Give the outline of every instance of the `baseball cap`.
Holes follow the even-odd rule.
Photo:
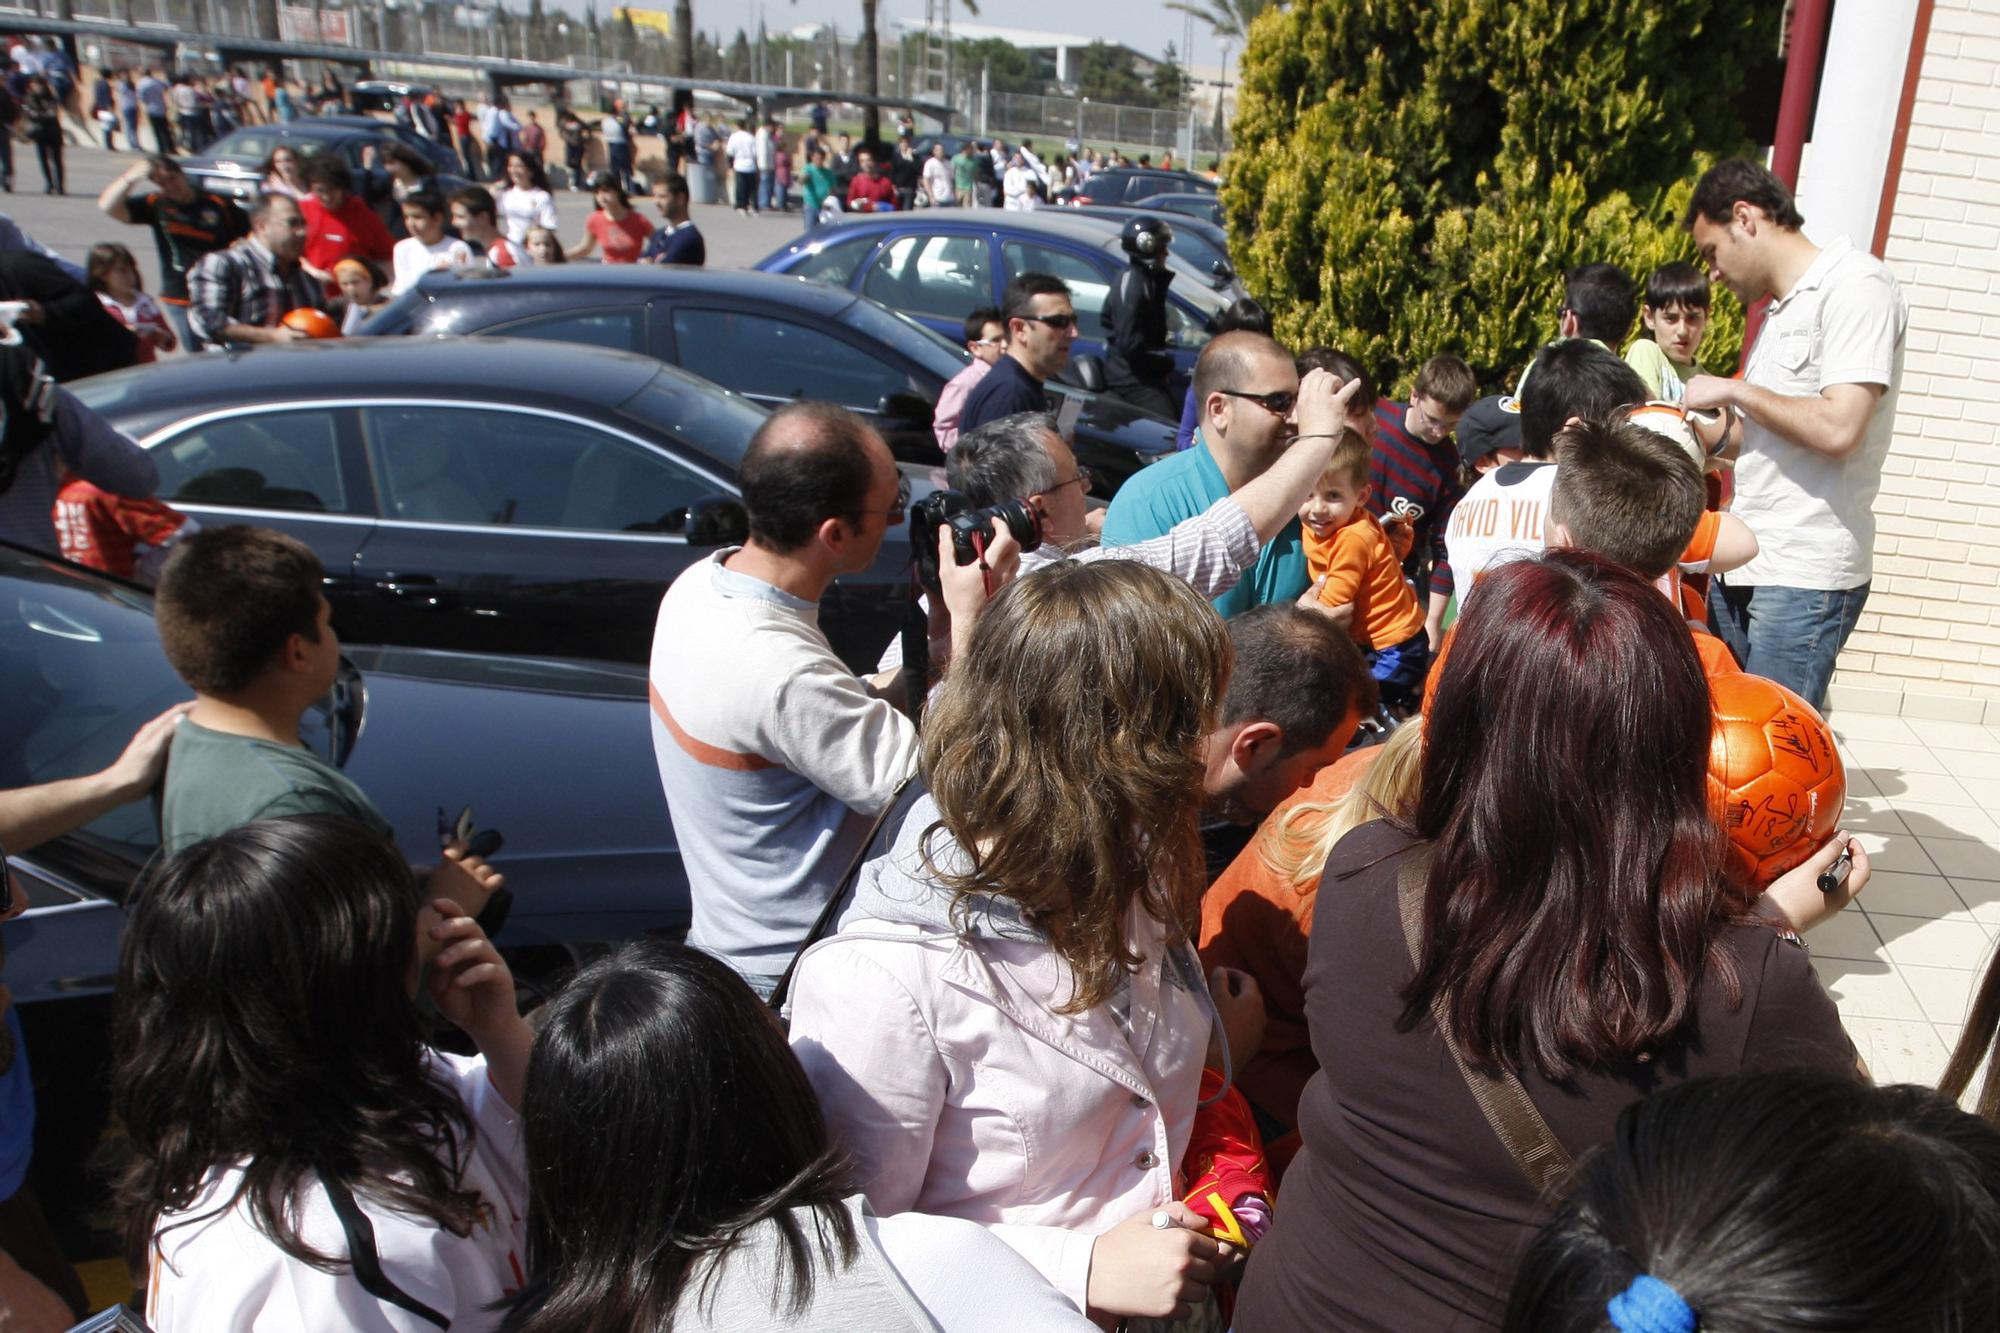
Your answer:
[[[1475,401],[1461,417],[1456,430],[1456,439],[1462,462],[1469,468],[1488,455],[1502,449],[1519,449],[1521,445],[1520,408],[1517,398],[1510,395],[1492,395]]]

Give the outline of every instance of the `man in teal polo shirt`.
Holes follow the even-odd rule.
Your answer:
[[[1241,330],[1218,336],[1204,349],[1196,365],[1193,386],[1199,425],[1194,446],[1145,468],[1123,484],[1108,510],[1101,537],[1106,546],[1128,545],[1160,536],[1262,474],[1291,441],[1299,381],[1292,355],[1271,337]],[[1264,548],[1257,562],[1238,584],[1212,602],[1225,619],[1264,604],[1296,601],[1309,587],[1299,521],[1294,517]]]

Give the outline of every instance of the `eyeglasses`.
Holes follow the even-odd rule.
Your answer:
[[[1058,331],[1074,328],[1077,324],[1077,317],[1073,314],[1057,314],[1055,315],[1022,315],[1015,318],[1041,323]]]
[[[1434,432],[1441,436],[1451,434],[1458,424],[1458,417],[1440,418],[1432,415],[1421,406],[1414,402],[1410,405],[1420,421],[1420,430],[1426,433]]]
[[[905,520],[910,497],[910,484],[907,476],[899,474],[896,499],[891,509],[885,515],[888,526],[893,526]],[[857,520],[881,511],[861,510],[848,516]]]
[[[984,338],[971,341],[968,345],[972,347],[996,347],[1004,345],[1004,338]]]
[[[1081,484],[1085,495],[1093,493],[1096,478],[1093,472],[1086,467],[1079,465],[1076,476],[1050,486],[1043,494],[1052,494],[1073,485]]]
[[[1225,395],[1244,399],[1255,402],[1275,415],[1282,417],[1288,415],[1297,403],[1298,395],[1297,391],[1274,391],[1260,394],[1233,390],[1223,389],[1217,391]]]

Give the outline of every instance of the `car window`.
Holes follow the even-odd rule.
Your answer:
[[[1069,286],[1081,336],[1098,340],[1104,335],[1100,316],[1110,291],[1111,274],[1096,264],[1072,252],[1034,243],[1009,240],[1003,245],[1006,273],[1010,279],[1024,272],[1040,272],[1055,275]]]
[[[349,489],[339,462],[339,409],[303,409],[242,414],[203,423],[157,444],[152,451],[161,478],[156,493],[165,500],[249,508],[336,512],[350,512]]]
[[[641,352],[646,350],[645,309],[642,305],[621,308],[590,310],[568,310],[535,316],[481,330],[482,335],[519,337],[596,346],[614,350]]]
[[[504,409],[412,404],[365,407],[362,414],[369,458],[381,489],[385,518],[446,524],[556,528],[614,532],[650,530],[665,513],[715,491],[714,484],[670,458],[584,422]]]
[[[826,242],[817,242],[808,248],[798,261],[785,271],[789,274],[844,287],[850,284],[862,261],[873,249],[878,234],[870,231]]]
[[[993,304],[988,244],[983,237],[951,235],[905,235],[889,243],[869,270],[862,289],[864,295],[909,314],[961,320],[977,308]]]
[[[922,387],[895,367],[835,337],[792,321],[741,311],[679,309],[672,318],[681,368],[747,395],[778,400],[814,399],[868,412],[878,411],[886,399],[899,394],[922,393]]]

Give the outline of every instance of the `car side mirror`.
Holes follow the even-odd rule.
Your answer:
[[[887,394],[879,402],[877,410],[879,415],[892,419],[929,424],[934,414],[934,404],[919,395],[906,392]]]
[[[690,546],[713,547],[744,544],[749,532],[747,511],[738,499],[723,494],[699,498],[686,507],[671,510],[661,517],[657,526],[661,532],[683,534]]]
[[[1211,264],[1211,275],[1225,281],[1232,279],[1236,276],[1232,265],[1225,260],[1218,259]]]

